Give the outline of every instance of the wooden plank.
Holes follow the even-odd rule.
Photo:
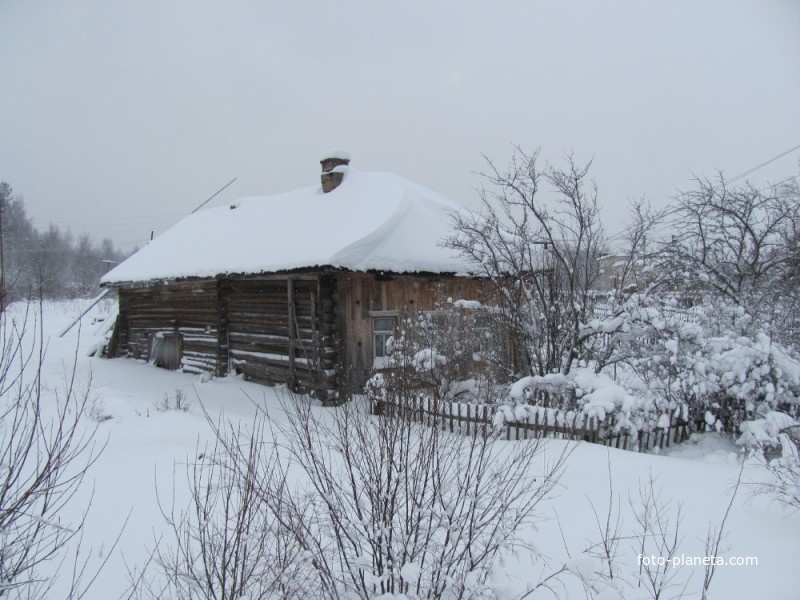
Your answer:
[[[291,389],[295,389],[296,385],[296,368],[295,345],[295,339],[297,334],[296,329],[296,317],[294,297],[294,282],[292,278],[287,278],[287,285],[288,322],[289,359],[290,379],[289,385]]]

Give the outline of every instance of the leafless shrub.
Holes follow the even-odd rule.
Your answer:
[[[502,307],[505,318],[503,325],[514,353],[516,370],[533,376],[559,372],[567,374],[574,365],[586,360],[596,360],[599,369],[612,359],[611,351],[599,352],[593,340],[606,334],[586,326],[594,316],[598,302],[597,285],[600,274],[600,258],[609,252],[608,241],[600,221],[596,187],[589,177],[591,162],[581,165],[570,155],[563,166],[539,166],[539,150],[529,153],[517,147],[508,168],[502,170],[487,158],[488,170],[483,176],[489,188],[482,190],[482,209],[480,213],[459,212],[454,217],[454,232],[445,243],[474,265],[476,271],[491,282],[497,305]],[[615,310],[632,284],[647,286],[641,262],[647,253],[647,237],[663,215],[637,201],[632,207],[633,221],[624,238],[627,255],[611,309]],[[544,195],[543,184],[547,184],[551,193]]]
[[[576,358],[574,353],[581,345],[578,325],[592,306],[591,287],[598,274],[597,260],[603,251],[605,240],[599,220],[596,190],[588,178],[589,165],[580,166],[570,156],[564,169],[538,167],[538,150],[532,153],[516,148],[509,167],[503,171],[487,158],[488,172],[483,175],[490,188],[482,192],[483,211],[479,214],[460,213],[455,216],[454,233],[446,243],[476,265],[477,269],[493,283],[500,305],[507,310],[507,324],[522,370],[539,375],[554,372],[568,372]],[[549,206],[542,201],[540,189],[544,179],[554,191],[554,203]]]
[[[679,570],[672,568],[672,561],[677,555],[682,539],[681,527],[683,523],[682,504],[673,505],[671,501],[662,499],[662,492],[651,475],[647,481],[639,484],[638,499],[630,501],[636,525],[635,534],[637,556],[641,556],[636,579],[637,587],[644,590],[650,598],[657,599],[672,597],[680,597],[685,590],[688,582],[678,579]],[[663,558],[663,562],[645,560],[645,556]],[[679,588],[680,593],[671,595],[674,588]]]
[[[503,553],[529,547],[517,534],[520,528],[537,520],[537,507],[554,487],[564,467],[567,451],[547,452],[547,442],[538,441],[510,444],[497,441],[490,429],[472,436],[444,432],[436,422],[425,425],[414,422],[401,410],[376,418],[359,400],[321,413],[307,398],[291,396],[283,405],[289,420],[278,425],[262,412],[249,430],[214,425],[218,443],[187,468],[192,496],[186,510],[165,509],[168,537],[157,541],[152,560],[159,573],[134,572],[132,598],[238,598],[247,593],[247,598],[372,598],[385,592],[423,598],[478,598],[491,596],[490,572]],[[267,452],[264,440],[275,440]]]
[[[114,417],[106,411],[105,406],[99,399],[95,399],[89,403],[88,411],[87,412],[89,419],[97,423],[105,422],[112,419]]]
[[[68,545],[77,543],[80,550],[80,534],[86,522],[86,512],[69,523],[62,519],[62,511],[74,497],[103,448],[95,443],[95,427],[86,424],[89,409],[88,390],[81,392],[77,390],[74,363],[64,390],[45,402],[43,375],[44,348],[40,305],[37,327],[29,305],[24,314],[14,317],[7,312],[0,316],[0,480],[0,597],[27,598],[46,597],[53,583],[53,575],[65,562]],[[87,575],[86,564],[73,564],[73,578],[68,598],[81,598],[87,589],[80,580]]]
[[[166,535],[156,540],[149,565],[130,573],[131,587],[127,597],[140,599],[181,598],[196,598],[220,600],[307,597],[303,579],[304,559],[300,549],[259,495],[264,481],[280,477],[275,451],[267,451],[262,439],[264,422],[260,421],[254,430],[246,432],[239,428],[214,426],[218,436],[213,447],[197,447],[197,458],[186,465],[186,474],[190,495],[188,506],[178,506],[174,492],[168,505],[159,496],[159,503],[167,528]]]
[[[777,459],[770,462],[767,467],[771,477],[770,481],[766,483],[760,484],[760,490],[779,502],[787,506],[794,511],[800,510],[800,463]]]
[[[297,466],[304,481],[296,490],[287,490],[286,479],[271,479],[263,492],[264,499],[282,519],[283,526],[311,558],[311,566],[319,596],[371,598],[384,593],[403,594],[423,598],[478,598],[492,595],[489,574],[501,553],[528,546],[517,535],[519,528],[536,520],[538,504],[551,492],[564,466],[566,451],[547,456],[547,442],[534,441],[514,444],[499,443],[490,430],[470,436],[444,432],[433,416],[427,424],[416,423],[401,407],[378,418],[371,416],[363,404],[353,402],[320,417],[310,404],[296,397],[285,406],[289,416],[285,449]]]
[[[741,488],[744,469],[744,462],[741,463],[737,479],[731,491],[729,502],[721,519],[717,525],[709,525],[706,535],[705,542],[705,552],[706,556],[719,558],[723,550],[722,543],[724,539],[726,525],[739,490]],[[704,565],[703,578],[703,583],[701,591],[701,596],[702,600],[706,600],[708,596],[712,581],[718,565],[716,560]]]
[[[632,526],[626,526],[621,517],[621,501],[614,495],[609,464],[609,499],[607,511],[602,516],[590,501],[594,513],[598,536],[581,555],[571,556],[569,542],[563,540],[570,559],[562,570],[571,572],[581,580],[588,598],[646,598],[652,600],[673,600],[691,597],[707,598],[716,569],[722,559],[725,528],[742,482],[743,463],[725,509],[717,524],[710,524],[706,533],[703,550],[708,560],[703,562],[702,578],[699,582],[679,568],[684,559],[682,546],[685,540],[685,529],[682,504],[665,497],[663,490],[652,475],[640,483],[636,495],[627,499],[628,512],[633,518]],[[636,555],[636,563],[632,572],[629,558]],[[623,555],[622,547],[630,548],[630,554]]]
[[[192,409],[192,404],[188,399],[184,391],[176,388],[173,395],[165,393],[163,397],[155,402],[155,407],[158,412],[167,412],[171,411],[184,412],[190,412]]]

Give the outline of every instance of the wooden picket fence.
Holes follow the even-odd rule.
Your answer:
[[[676,419],[670,415],[668,428],[655,427],[651,430],[630,431],[625,429],[615,433],[615,419],[613,414],[607,415],[604,420],[594,417],[585,418],[576,411],[571,419],[564,416],[560,419],[547,417],[547,411],[541,418],[538,410],[524,420],[506,420],[501,427],[495,426],[495,416],[502,408],[496,405],[482,405],[441,401],[437,403],[422,395],[412,397],[405,403],[401,404],[370,396],[372,414],[380,415],[394,415],[430,426],[439,427],[447,431],[472,435],[493,433],[505,440],[523,440],[533,438],[550,438],[590,442],[626,450],[648,451],[667,448],[673,443],[679,443],[687,439],[693,430],[693,423]]]

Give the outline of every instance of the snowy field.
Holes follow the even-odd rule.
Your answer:
[[[135,360],[87,358],[86,353],[96,342],[102,324],[92,320],[113,307],[102,303],[85,317],[82,323],[60,339],[57,335],[82,309],[79,301],[45,305],[45,337],[47,341],[44,376],[46,398],[52,399],[63,387],[77,350],[78,383],[90,384],[95,416],[109,416],[98,425],[98,440],[108,443],[63,520],[77,519],[91,498],[81,551],[90,553],[90,564],[99,564],[108,554],[118,534],[118,545],[86,597],[101,600],[120,598],[129,584],[127,571],[146,562],[148,550],[165,529],[156,498],[156,489],[168,503],[175,483],[177,501],[186,497],[185,465],[213,435],[200,405],[216,420],[222,413],[227,420],[250,422],[256,411],[251,398],[261,403],[275,420],[285,419],[280,404],[280,389],[249,384],[234,376],[202,382],[199,377],[161,370]],[[585,572],[593,563],[580,557],[581,551],[599,539],[594,510],[603,516],[609,501],[609,480],[615,497],[622,502],[623,531],[633,525],[627,499],[637,496],[640,483],[653,477],[664,501],[682,505],[681,542],[678,555],[704,556],[704,540],[709,526],[720,523],[741,468],[733,443],[715,435],[696,443],[687,443],[665,455],[639,454],[582,443],[577,444],[558,487],[540,512],[545,519],[536,529],[524,532],[548,563],[522,555],[508,558],[495,584],[499,598],[512,598],[549,568],[556,569],[567,561],[575,572]],[[752,484],[764,476],[755,462],[744,465],[742,485],[728,520],[722,546],[726,557],[757,557],[758,566],[723,566],[717,569],[711,589],[711,598],[784,599],[800,597],[796,563],[800,548],[800,514],[792,514],[762,496],[752,494]],[[689,581],[686,597],[697,598],[704,572],[701,566],[679,566],[675,581]],[[156,402],[181,390],[193,405],[189,412],[156,410]],[[638,568],[634,541],[620,543],[620,558],[629,571],[624,576],[633,581]],[[583,598],[588,596],[579,577],[566,575],[557,597]],[[65,577],[52,590],[51,598],[65,598]],[[645,598],[643,591],[632,586],[625,591],[624,598]],[[567,442],[549,441],[555,451]],[[674,588],[665,597],[675,597],[681,588]],[[315,408],[322,415],[337,409]],[[532,597],[553,597],[545,591]]]

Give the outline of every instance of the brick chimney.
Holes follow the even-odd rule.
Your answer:
[[[323,193],[328,193],[340,185],[350,161],[350,156],[347,151],[340,149],[335,149],[327,152],[323,155],[320,161],[322,169],[321,179],[322,189]]]

